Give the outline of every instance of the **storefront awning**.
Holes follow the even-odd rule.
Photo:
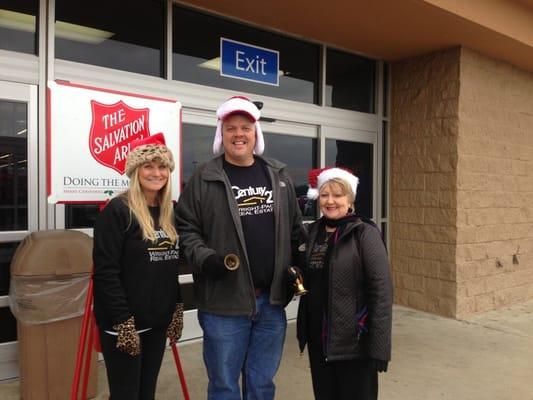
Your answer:
[[[472,1],[450,0],[319,0],[273,0],[262,2],[234,0],[186,0],[188,4],[220,14],[308,39],[375,58],[392,61],[410,57],[440,49],[461,45],[498,59],[506,61],[526,70],[533,71],[533,0],[494,0]]]

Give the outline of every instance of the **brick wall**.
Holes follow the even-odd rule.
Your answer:
[[[533,75],[463,48],[453,48],[392,64],[391,183],[391,261],[397,303],[447,316],[462,318],[474,313],[486,311],[533,298]]]
[[[522,71],[510,65],[478,54],[463,47],[461,54],[459,113],[459,123],[457,181],[457,316],[462,317],[474,313],[487,311],[533,298],[533,74]]]
[[[457,181],[456,171],[457,157],[460,49],[456,48],[399,62],[392,65],[391,172],[390,192],[391,208],[391,260],[395,290],[395,302],[412,307],[453,317],[456,307],[456,293]]]

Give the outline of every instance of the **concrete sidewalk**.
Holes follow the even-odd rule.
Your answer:
[[[533,301],[524,304],[474,317],[467,321],[459,321],[440,317],[395,305],[393,333],[393,358],[388,373],[380,375],[380,400],[403,400],[533,400]],[[295,339],[295,323],[290,323],[282,362],[277,378],[277,399],[306,400],[313,399],[307,356],[300,356]],[[185,371],[191,400],[205,399],[207,380],[202,360],[201,342],[183,344],[179,347],[180,355]],[[158,384],[157,399],[181,399],[182,395],[171,352],[167,351]],[[19,380],[0,382],[0,400],[19,400]],[[99,394],[97,399],[107,399],[107,392],[104,367],[102,362],[99,367]]]

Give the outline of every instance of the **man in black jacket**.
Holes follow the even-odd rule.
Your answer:
[[[232,97],[217,109],[218,119],[213,151],[216,155],[223,147],[224,154],[199,167],[186,186],[178,203],[176,215],[181,244],[186,258],[192,266],[199,322],[204,332],[203,354],[209,378],[208,399],[241,399],[241,392],[238,382],[242,371],[243,385],[242,391],[246,399],[273,399],[275,390],[273,379],[280,362],[286,329],[285,306],[292,293],[287,283],[287,270],[302,234],[301,215],[297,205],[295,191],[284,165],[275,160],[261,157],[264,149],[264,140],[259,122],[260,112],[254,103],[243,97]],[[240,264],[236,266],[224,260],[229,253],[237,256]]]

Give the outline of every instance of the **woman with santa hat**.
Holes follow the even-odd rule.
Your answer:
[[[298,312],[297,335],[301,352],[307,344],[315,399],[356,400],[378,399],[378,372],[386,372],[391,353],[392,287],[386,249],[379,231],[371,221],[354,213],[358,178],[348,171],[340,168],[326,168],[311,171],[309,175],[310,187],[307,197],[318,200],[320,209],[323,216],[310,226],[308,240],[304,250],[305,260],[302,271],[309,294],[301,298]]]
[[[111,200],[99,215],[95,224],[93,257],[94,265],[94,311],[100,333],[100,340],[107,372],[111,400],[153,400],[167,338],[173,343],[180,338],[183,325],[183,305],[178,280],[178,240],[171,197],[171,173],[175,167],[171,151],[166,146],[163,134],[159,133],[131,143],[127,157],[125,171],[130,180],[129,189]]]

